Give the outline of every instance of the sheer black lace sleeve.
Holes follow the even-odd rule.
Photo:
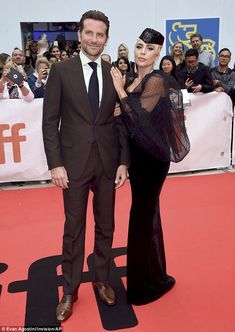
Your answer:
[[[155,71],[145,76],[141,83],[125,98],[121,100],[123,118],[133,140],[139,145],[160,160],[179,162],[186,156],[190,149],[190,145],[185,126],[184,119],[183,100],[181,91],[178,89],[177,82],[171,77],[165,75],[159,71]],[[127,92],[131,81],[127,79]]]

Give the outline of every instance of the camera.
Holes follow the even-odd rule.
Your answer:
[[[19,86],[20,85],[21,85],[24,79],[23,75],[18,71],[13,68],[10,68],[10,70],[8,74],[7,75],[8,78],[13,82]]]

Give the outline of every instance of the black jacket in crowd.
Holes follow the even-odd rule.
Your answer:
[[[210,92],[214,90],[212,77],[211,72],[209,68],[203,64],[199,62],[198,64],[198,68],[194,71],[193,72],[189,72],[187,67],[185,66],[179,73],[179,83],[181,88],[185,90],[185,82],[189,77],[194,83],[193,87],[199,84],[203,86],[201,92],[206,93]],[[192,92],[192,91],[191,87],[190,89],[189,87],[188,92]]]

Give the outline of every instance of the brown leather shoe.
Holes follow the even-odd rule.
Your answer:
[[[61,322],[65,321],[67,319],[72,315],[73,309],[73,303],[78,299],[77,294],[72,294],[74,295],[63,295],[62,299],[58,305],[56,309],[56,316],[58,321]]]
[[[100,300],[107,305],[111,306],[116,304],[115,294],[113,289],[111,287],[107,281],[105,282],[97,282],[99,281],[91,283],[93,284],[94,291],[95,289],[98,293]]]

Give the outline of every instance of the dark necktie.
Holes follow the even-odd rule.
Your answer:
[[[99,84],[97,74],[97,63],[95,62],[89,62],[90,67],[94,70],[93,71],[92,74],[90,78],[88,90],[88,94],[90,102],[93,118],[95,119],[99,109]]]

